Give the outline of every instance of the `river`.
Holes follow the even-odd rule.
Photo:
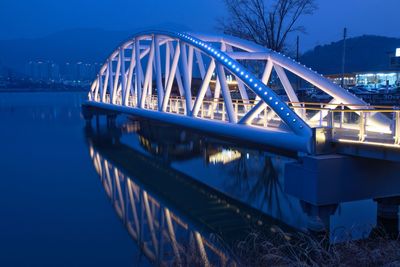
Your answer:
[[[299,231],[309,235],[326,232],[331,243],[368,237],[378,225],[383,225],[392,231],[398,231],[398,216],[390,220],[382,220],[382,208],[387,213],[385,202],[368,199],[316,207],[285,193],[285,165],[298,159],[287,154],[223,140],[218,137],[144,119],[121,116],[114,118],[101,117],[87,125],[81,114],[81,104],[86,100],[86,93],[72,92],[18,92],[0,94],[0,120],[2,125],[0,133],[0,213],[0,265],[5,266],[144,266],[188,262],[187,255],[198,255],[203,264],[223,262],[234,265],[236,260],[230,251],[232,246],[257,229],[273,235],[279,230],[289,237]]]

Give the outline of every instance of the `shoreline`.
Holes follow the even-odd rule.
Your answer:
[[[85,88],[56,88],[58,89],[54,88],[0,88],[0,93],[21,93],[28,92],[89,92],[89,89]]]

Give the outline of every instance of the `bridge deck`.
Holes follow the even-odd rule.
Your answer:
[[[332,128],[332,141],[339,142],[359,144],[359,143],[374,146],[385,146],[400,149],[400,118],[399,114],[400,110],[383,109],[373,110],[369,106],[369,109],[346,110],[340,109],[331,109],[324,107],[324,103],[319,104],[323,107],[311,107],[301,103],[288,103],[295,112],[312,128]],[[288,133],[288,128],[275,112],[265,105],[260,112],[247,122],[248,125],[254,128],[271,131],[278,133]],[[195,117],[203,120],[225,122],[229,122],[229,120],[224,101],[211,99],[209,100],[203,100],[199,108],[197,115],[191,114],[191,117]],[[169,101],[163,111],[165,113],[186,116],[187,110],[186,100],[181,97],[170,97]],[[239,123],[246,115],[251,110],[256,106],[256,101],[252,100],[245,101],[241,100],[233,100],[233,105],[235,112],[236,119]],[[388,118],[393,117],[393,124],[386,128],[375,127],[368,122],[378,113]],[[157,96],[149,96],[147,100],[143,104],[142,109],[154,111],[159,111]],[[135,97],[131,97],[128,102],[128,107],[137,107],[137,102]],[[120,96],[113,105],[122,106],[122,100]],[[108,95],[104,102],[111,104],[110,98]],[[192,98],[192,106],[197,99]],[[324,112],[330,114],[325,116]]]

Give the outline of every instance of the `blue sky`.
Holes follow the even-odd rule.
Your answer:
[[[0,0],[0,39],[36,37],[71,28],[101,28],[111,30],[132,30],[151,27],[176,25],[196,31],[209,32],[215,32],[216,19],[225,14],[223,0],[100,0]],[[307,35],[301,35],[302,47],[307,49],[317,44],[324,44],[341,38],[343,26],[347,26],[350,36],[365,34],[373,34],[400,37],[400,30],[398,16],[400,9],[400,0],[317,0],[320,9],[313,15],[305,17],[298,22],[307,28]]]

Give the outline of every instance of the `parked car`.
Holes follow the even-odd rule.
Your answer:
[[[321,91],[319,91],[317,92],[312,94],[311,97],[313,99],[316,101],[321,102],[321,101],[324,102],[331,99],[332,97],[329,95]]]
[[[370,92],[366,91],[360,89],[356,87],[353,87],[346,90],[351,93],[356,95],[361,94],[369,93]]]

